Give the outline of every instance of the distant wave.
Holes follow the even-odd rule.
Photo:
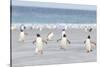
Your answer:
[[[96,23],[96,11],[81,10],[73,9],[58,9],[54,8],[56,9],[52,8],[48,8],[36,7],[29,7],[17,6],[13,6],[12,9],[12,22],[19,23],[17,22],[24,23],[48,23],[46,24],[51,23],[60,23],[58,22],[67,23],[77,23],[75,24],[79,23],[83,23],[81,24],[87,23],[85,24],[90,23],[88,24],[92,23]]]
[[[31,26],[37,27],[41,27],[46,28],[44,27],[56,28],[54,27],[59,28],[96,28],[97,24],[66,24],[62,23],[50,24],[38,24],[40,23],[36,24],[26,23],[23,24],[27,27],[33,27]],[[12,26],[14,26],[18,28],[20,27],[21,23],[13,23]]]

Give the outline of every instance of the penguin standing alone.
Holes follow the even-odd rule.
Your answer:
[[[25,34],[23,30],[20,30],[19,41],[23,41],[24,43],[25,38]]]
[[[68,45],[69,47],[70,42],[67,38],[66,34],[64,34],[62,38],[61,36],[61,39],[57,40],[57,42],[60,41],[60,48],[62,49],[66,49],[67,47]]]
[[[26,35],[28,34],[23,31],[27,28],[22,24],[20,27],[20,32],[19,37],[19,41],[23,41],[23,43],[25,39],[25,35]]]
[[[95,45],[96,47],[96,43],[92,42],[91,42],[90,38],[91,40],[90,34],[87,39],[84,41],[85,45],[85,48],[87,52],[88,53],[92,51],[92,47],[93,49]]]
[[[36,40],[33,41],[33,45],[36,41],[35,48],[36,46],[35,51],[38,55],[39,55],[43,54],[43,50],[44,44],[42,43],[46,43],[47,45],[47,42],[42,39],[40,35],[41,34],[37,34]]]

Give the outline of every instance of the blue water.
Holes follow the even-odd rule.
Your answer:
[[[12,6],[12,23],[49,23],[47,24],[52,23],[68,23],[83,24],[89,24],[87,23],[91,24],[95,24],[96,22],[96,11],[90,10],[84,10],[70,9],[65,9],[51,8],[37,7],[32,7],[26,6],[28,7],[24,6]]]

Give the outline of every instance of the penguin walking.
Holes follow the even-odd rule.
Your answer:
[[[34,39],[33,44],[36,43],[35,46],[36,47],[35,50],[36,54],[41,55],[43,54],[44,43],[48,44],[47,43],[47,42],[43,40],[41,36],[39,35],[41,34],[37,34],[37,36],[35,40]]]
[[[23,31],[27,28],[22,24],[20,27],[20,29],[19,40],[20,41],[24,42],[25,38],[25,36],[28,34]]]
[[[23,41],[24,43],[25,38],[25,34],[23,30],[20,30],[19,41]]]
[[[86,32],[92,32],[93,29],[91,28],[84,28]]]
[[[42,31],[43,28],[41,27],[39,27],[39,31]]]
[[[69,46],[70,42],[67,38],[66,34],[64,34],[62,38],[61,36],[61,39],[57,40],[57,42],[60,41],[60,47],[61,49],[65,49]]]
[[[91,52],[94,47],[95,45],[96,47],[96,43],[92,42],[91,39],[90,34],[84,42],[85,44],[85,48],[87,53]]]
[[[52,32],[50,32],[47,37],[47,40],[52,40],[52,39],[54,35],[54,33]]]

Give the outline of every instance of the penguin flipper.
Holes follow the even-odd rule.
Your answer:
[[[32,42],[33,44],[37,41],[36,40]]]
[[[58,42],[62,39],[58,39],[57,42]]]
[[[84,41],[84,45],[86,42],[87,41]]]
[[[68,43],[70,44],[71,43],[67,38]]]

